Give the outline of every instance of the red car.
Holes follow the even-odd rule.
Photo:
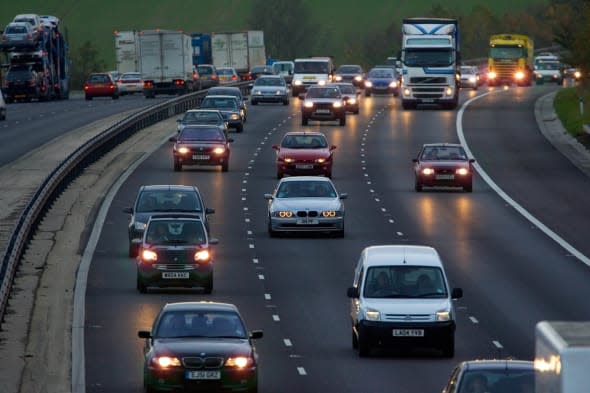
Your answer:
[[[95,97],[110,97],[113,99],[119,99],[119,90],[115,82],[112,77],[109,73],[92,73],[84,83],[84,91],[86,100],[91,100]]]
[[[472,192],[473,164],[475,160],[467,157],[466,152],[460,144],[442,143],[436,143],[432,144],[424,144],[417,158],[413,159],[415,176],[415,192],[421,192],[424,186],[429,187],[444,186],[457,187],[461,187],[467,192]]]
[[[337,147],[329,144],[325,135],[319,132],[288,132],[283,138],[280,145],[273,144],[272,148],[276,150],[276,160],[277,178],[280,179],[285,175],[323,175],[329,178],[332,177],[333,151]]]

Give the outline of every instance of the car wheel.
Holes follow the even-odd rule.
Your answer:
[[[145,283],[143,281],[138,274],[137,279],[136,287],[137,289],[140,293],[146,293],[147,291],[147,287]]]
[[[332,172],[330,171],[326,173],[325,176],[330,179],[332,178]]]
[[[470,181],[468,184],[463,187],[464,191],[469,193],[472,192],[472,184]]]
[[[253,387],[248,390],[248,393],[258,393],[258,387],[257,385]]]
[[[211,274],[211,277],[207,282],[204,287],[203,293],[206,294],[211,294],[213,290],[213,277]]]
[[[228,172],[229,167],[229,163],[230,162],[226,161],[222,164],[222,172]]]
[[[367,90],[365,90],[365,97],[369,97],[371,96],[371,92]]]
[[[133,244],[130,241],[128,248],[128,257],[133,258],[135,258],[138,254],[138,246]]]
[[[283,173],[278,171],[277,172],[276,176],[278,180],[282,179],[283,175]]]
[[[357,348],[358,350],[358,340],[356,335],[353,330],[352,333],[352,348],[356,350]]]
[[[359,113],[359,109],[357,109],[353,111],[353,114],[358,115]]]
[[[365,357],[369,356],[370,352],[370,345],[367,337],[360,331],[359,330],[358,341],[358,348],[357,346],[359,358],[360,357]]]
[[[341,230],[340,230],[335,233],[335,237],[340,238],[344,238],[345,232],[345,230],[343,229]]]
[[[92,97],[87,95],[85,96],[85,100],[89,100],[88,101],[92,100]]]
[[[441,349],[444,357],[446,358],[450,358],[454,357],[455,348],[454,339],[454,335],[451,335],[448,339],[446,343],[445,342]]]
[[[418,182],[416,182],[414,188],[416,192],[421,192],[423,189],[423,185]]]
[[[308,124],[308,118],[304,116],[302,116],[302,126],[307,126]]]
[[[283,105],[285,106],[289,105],[290,101],[288,99],[283,101]]]
[[[346,124],[346,117],[345,115],[341,117],[339,121],[339,125],[341,126],[345,126]]]
[[[174,165],[174,171],[177,172],[182,171],[182,164],[178,163],[175,162]]]
[[[116,94],[112,96],[113,101],[114,100],[119,99],[119,96],[120,95]]]
[[[236,127],[236,132],[239,133],[243,132],[243,124],[241,124]]]
[[[254,100],[251,100],[251,104],[254,106],[258,104],[258,102]]]
[[[268,222],[268,226],[267,230],[268,230],[269,237],[273,238],[277,236],[276,231],[275,232],[272,228],[272,226],[269,218]]]

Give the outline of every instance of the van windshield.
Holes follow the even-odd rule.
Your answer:
[[[363,296],[366,298],[445,298],[448,296],[445,282],[442,271],[439,267],[431,266],[375,266],[368,269],[365,277],[365,281],[363,285]]]
[[[325,61],[299,61],[295,63],[294,72],[301,74],[328,74],[330,71],[329,62]]]

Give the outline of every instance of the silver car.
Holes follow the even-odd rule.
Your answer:
[[[289,96],[288,88],[286,83],[282,76],[278,75],[264,75],[258,77],[254,82],[250,99],[252,105],[256,105],[260,102],[280,102],[284,105],[288,105],[290,101]]]
[[[271,237],[276,236],[278,232],[328,232],[333,233],[338,237],[343,237],[345,228],[344,224],[345,212],[342,200],[348,198],[346,193],[339,194],[329,178],[310,176],[294,176],[281,179],[278,184],[273,194],[264,194],[268,202],[268,232]]]

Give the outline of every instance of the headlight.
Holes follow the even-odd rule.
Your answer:
[[[558,74],[554,74],[551,76],[555,79],[556,79],[560,76]]]
[[[157,261],[157,253],[151,250],[143,250],[142,255],[142,259],[145,261],[150,261],[152,262]]]
[[[318,158],[317,160],[316,158],[316,163],[321,163],[319,164],[326,162],[326,158]]]
[[[436,321],[449,321],[451,316],[450,311],[440,311],[436,312]]]
[[[210,259],[210,252],[207,250],[198,250],[194,255],[194,259],[196,262],[207,261]]]
[[[329,211],[323,211],[322,214],[323,217],[336,217],[337,214],[336,211],[331,210]]]
[[[463,176],[467,175],[469,174],[469,170],[465,168],[460,168],[456,170],[456,174]]]
[[[336,108],[338,108],[342,107],[342,103],[338,101],[337,101],[333,103],[333,107]]]
[[[352,105],[356,104],[356,102],[357,102],[355,98],[349,98],[348,103]]]
[[[469,77],[469,82],[474,83],[476,82],[476,77],[472,76],[473,77]]]
[[[181,363],[179,359],[175,357],[162,356],[160,357],[154,357],[152,360],[153,364],[157,366],[162,368],[175,367],[180,367]]]
[[[302,85],[302,81],[300,80],[296,80],[292,83],[294,83],[294,85],[298,86]]]
[[[488,79],[494,79],[498,76],[497,75],[496,73],[492,71],[493,72],[489,72],[488,75]]]
[[[252,94],[257,95],[262,95],[262,91],[258,90],[254,90],[252,93]]]
[[[452,96],[453,94],[453,89],[451,87],[447,87],[445,90],[445,94],[448,96]]]
[[[281,95],[284,93],[282,91],[278,90],[275,92],[275,95]]]
[[[181,154],[186,154],[190,152],[190,150],[186,147],[179,147],[177,150],[178,153]]]
[[[289,163],[291,163],[295,161],[293,158],[284,158],[284,162]]]
[[[231,120],[238,120],[240,119],[240,115],[236,113],[232,113],[230,117]]]
[[[422,171],[423,174],[426,175],[430,175],[434,174],[434,169],[430,168],[424,168]]]
[[[525,76],[523,72],[521,71],[519,71],[515,73],[515,78],[518,80],[520,80],[524,78]]]
[[[367,80],[366,82],[365,80],[365,87],[370,87],[368,88],[372,87],[372,82]]]
[[[326,84],[326,81],[324,80],[320,80],[319,82],[318,80],[318,85],[322,86]]]
[[[409,88],[405,88],[403,91],[404,96],[410,96],[411,94],[411,89]]]
[[[380,320],[380,312],[376,310],[370,309],[369,309],[365,311],[365,316],[367,320],[375,321]]]
[[[574,73],[574,77],[575,79],[579,79],[581,76],[581,72],[579,71],[575,71]]]
[[[304,103],[304,107],[308,108],[312,108],[313,106],[313,102],[311,101],[305,101]]]
[[[336,75],[335,78],[336,81],[342,81],[342,76],[340,75]]]
[[[238,356],[236,357],[231,357],[226,360],[225,365],[225,366],[230,367],[244,368],[252,365],[254,362],[253,358],[249,356]]]
[[[225,153],[225,151],[226,149],[222,147],[217,147],[213,149],[213,153],[217,155],[221,155],[221,154]]]
[[[289,218],[293,217],[293,213],[290,211],[277,211],[279,212],[275,212],[274,214],[276,217],[285,218]]]
[[[392,81],[389,85],[390,88],[394,88],[397,87],[397,81]]]
[[[357,75],[357,76],[354,77],[354,80],[357,81],[357,82],[362,80],[362,76]]]
[[[135,230],[142,231],[144,231],[146,227],[146,223],[141,222],[137,221],[134,224],[134,226]]]

